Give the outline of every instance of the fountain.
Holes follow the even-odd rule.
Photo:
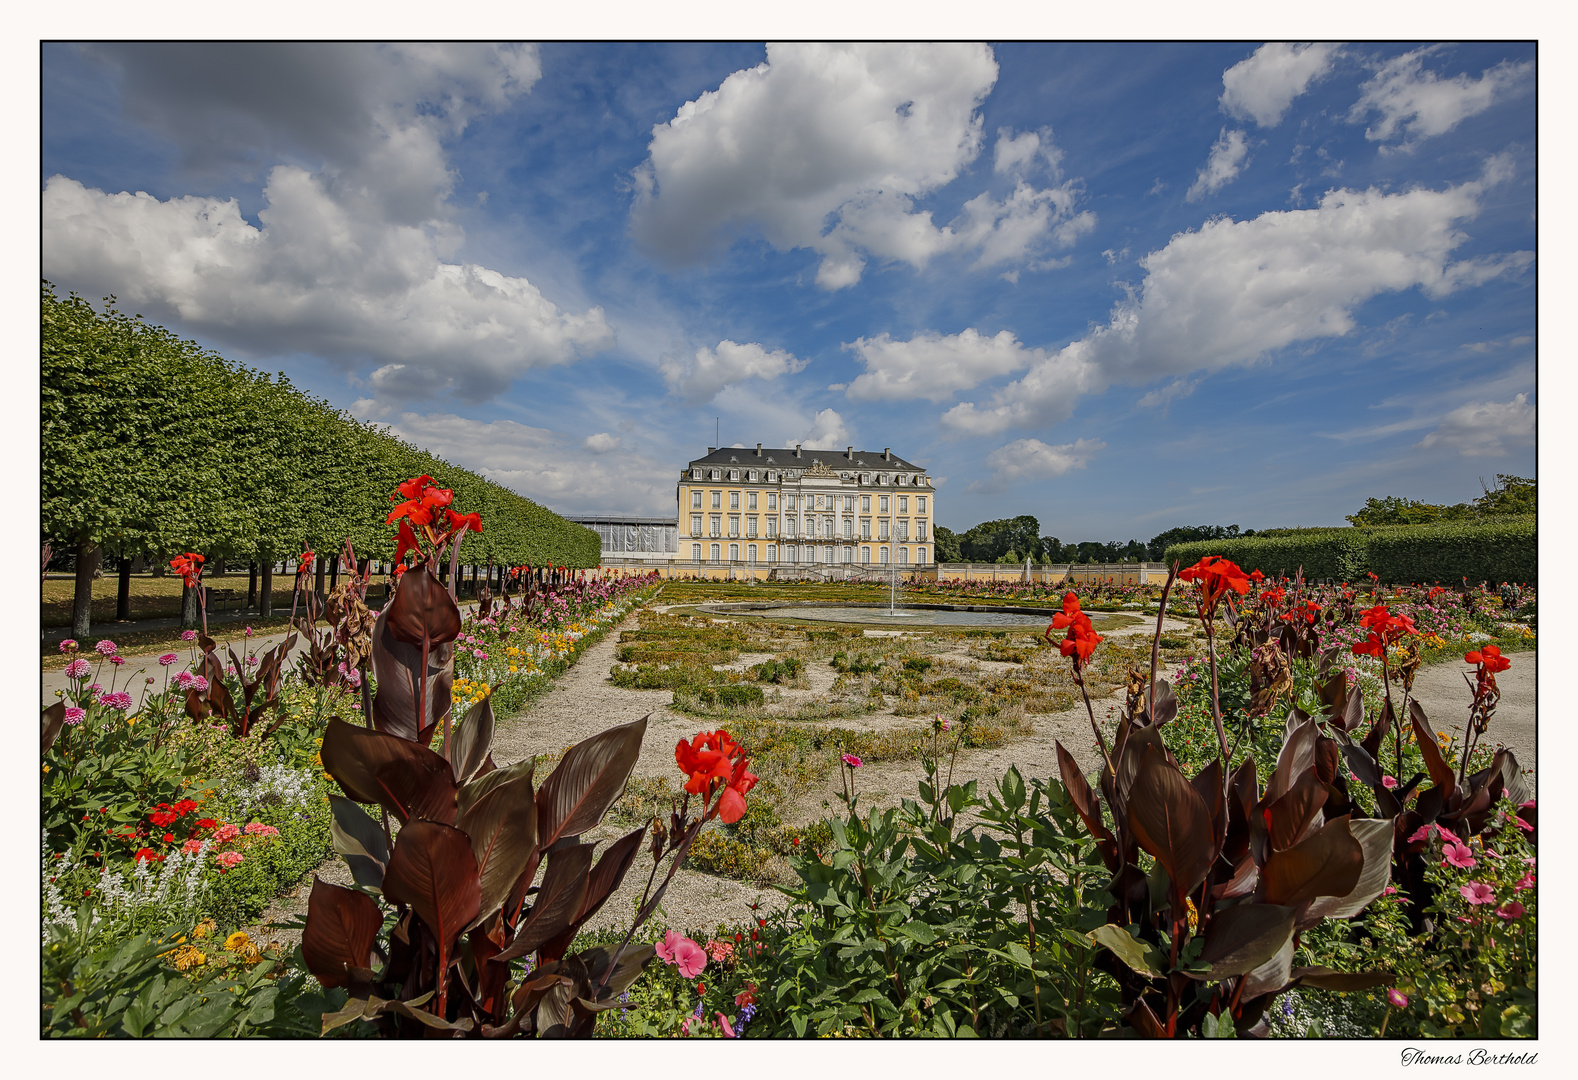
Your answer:
[[[890,607],[888,613],[883,613],[886,618],[914,618],[917,613],[913,611],[896,611],[897,581],[897,564],[890,563]]]

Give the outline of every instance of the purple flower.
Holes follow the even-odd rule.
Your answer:
[[[171,653],[160,656],[158,662],[161,667],[167,667],[175,663],[178,659],[177,654]]]
[[[66,653],[76,651],[78,644],[74,639],[65,639],[60,642],[59,649],[60,653]]]
[[[79,680],[86,677],[90,668],[89,662],[84,658],[78,658],[68,663],[64,671],[67,677],[74,680]]]
[[[95,649],[101,656],[110,657],[117,653],[117,647],[113,641],[105,639],[100,641],[95,645]]]
[[[75,725],[80,724],[85,717],[86,712],[83,708],[72,706],[68,706],[65,710],[64,723],[68,725]]]
[[[100,697],[100,704],[120,712],[126,712],[132,708],[132,699],[130,694],[125,692],[117,692]]]

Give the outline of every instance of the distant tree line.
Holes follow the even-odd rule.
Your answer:
[[[1193,542],[1246,538],[1291,536],[1306,530],[1296,528],[1250,529],[1241,531],[1238,525],[1199,525],[1174,527],[1142,543],[1136,539],[1063,543],[1058,537],[1041,535],[1039,520],[1031,514],[979,523],[961,534],[940,525],[934,528],[935,555],[938,562],[1024,563],[1027,557],[1036,564],[1107,563],[1130,561],[1161,561],[1169,546]],[[1354,527],[1376,527],[1481,520],[1499,516],[1536,513],[1536,483],[1532,479],[1498,473],[1494,489],[1481,482],[1482,495],[1473,501],[1446,506],[1399,497],[1369,498],[1360,510],[1346,518]]]
[[[467,537],[461,555],[468,565],[592,567],[600,561],[598,535],[469,470],[463,469],[300,391],[284,376],[257,372],[115,308],[112,296],[102,312],[75,294],[60,300],[47,280],[42,287],[41,407],[41,540],[74,556],[78,576],[73,628],[87,633],[92,576],[104,552],[159,563],[184,550],[262,567],[266,597],[273,565],[311,549],[328,558],[350,539],[359,558],[393,559],[395,528],[385,522],[396,483],[424,473],[454,492],[453,509],[481,514],[484,531]]]

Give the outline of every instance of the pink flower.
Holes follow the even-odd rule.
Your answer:
[[[69,662],[65,669],[65,673],[68,678],[74,680],[80,680],[86,677],[90,669],[90,662],[83,658],[78,658]]]
[[[1519,804],[1519,809],[1531,809],[1536,808],[1536,800],[1531,799]]]
[[[1510,921],[1521,917],[1526,912],[1524,907],[1519,901],[1509,901],[1498,908],[1496,912],[1497,916],[1506,921]]]
[[[188,839],[182,846],[182,853],[188,855],[194,855],[201,851],[203,845],[202,841],[195,839]]]
[[[1459,893],[1472,905],[1495,904],[1495,892],[1489,885],[1481,882],[1471,881],[1459,888]]]
[[[1394,789],[1397,785],[1397,781],[1394,777],[1387,775],[1383,775],[1382,779],[1383,787],[1387,789]]]
[[[176,662],[178,658],[177,654],[171,653],[160,656],[158,662],[161,667],[166,667],[170,666]]]
[[[731,1025],[722,1012],[716,1012],[718,1023],[725,1037],[732,1038],[736,1037],[735,1033]]]
[[[252,627],[249,625],[244,628],[244,637],[252,637],[254,632]]]
[[[227,823],[219,827],[215,833],[213,839],[217,842],[223,843],[233,840],[242,835],[242,830],[237,826],[231,823]]]
[[[244,832],[248,835],[270,837],[279,835],[278,829],[274,827],[260,822],[254,821],[245,826]]]
[[[1466,845],[1454,843],[1445,846],[1443,850],[1444,857],[1443,864],[1463,869],[1471,869],[1477,866],[1477,862]]]
[[[1535,878],[1533,874],[1525,874],[1514,886],[1514,890],[1521,891],[1535,886]]]
[[[244,861],[244,857],[241,853],[233,851],[227,851],[219,854],[215,859],[218,864],[226,869],[231,869],[240,864]]]
[[[258,665],[259,661],[258,657],[255,655],[249,655],[244,659],[244,664],[249,667]]]
[[[860,757],[850,754],[842,754],[842,762],[851,768],[857,768],[862,767],[863,763]]]
[[[175,677],[174,682],[177,689],[183,690],[190,689],[194,684],[195,676],[190,672],[181,672]]]
[[[713,961],[722,962],[732,957],[734,952],[734,947],[732,943],[712,939],[706,943],[706,952]]]
[[[1515,825],[1520,829],[1527,832],[1534,832],[1534,827],[1519,817],[1514,816],[1510,818],[1511,823]]]
[[[131,694],[124,692],[117,692],[105,695],[100,698],[100,704],[117,711],[124,712],[130,710],[133,705]]]
[[[126,662],[124,658],[117,655],[110,657],[110,662],[117,667],[124,665]]]
[[[196,640],[197,634],[195,630],[186,630],[181,633],[181,639],[188,642]]]
[[[1406,1008],[1410,999],[1395,988],[1389,988],[1387,992],[1387,1000],[1390,1005],[1397,1008]]]
[[[106,657],[110,657],[115,655],[117,651],[117,647],[115,643],[109,639],[99,640],[94,649],[101,655]]]
[[[677,966],[681,976],[687,979],[696,977],[706,966],[707,958],[705,950],[692,940],[669,929],[662,942],[656,946],[656,954],[666,963]]]
[[[58,646],[61,653],[68,653],[76,651],[78,647],[78,643],[73,639],[63,639]]]
[[[1396,887],[1388,885],[1383,889],[1382,896],[1392,895],[1398,893],[1398,889]]]
[[[79,707],[69,706],[65,709],[64,723],[68,725],[75,725],[80,724],[85,717],[85,710]]]
[[[200,693],[206,692],[209,688],[209,681],[206,677],[199,675],[194,675],[192,678],[192,688],[196,690]]]

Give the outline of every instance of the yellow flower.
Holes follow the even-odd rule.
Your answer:
[[[192,931],[191,935],[194,940],[199,940],[205,937],[217,928],[216,923],[212,920],[204,920],[195,926]]]
[[[177,970],[186,971],[206,963],[206,955],[190,944],[184,944],[170,955],[170,962]]]
[[[1198,911],[1191,898],[1186,898],[1187,912],[1187,919],[1190,933],[1193,934],[1197,929],[1199,916]]]
[[[46,774],[50,772],[50,767],[45,763],[42,767],[44,773]]]

